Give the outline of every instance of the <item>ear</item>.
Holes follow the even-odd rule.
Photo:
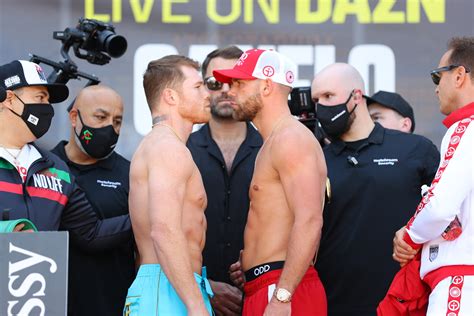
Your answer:
[[[353,94],[353,98],[356,103],[359,103],[363,98],[363,94],[361,89],[354,89]]]
[[[14,92],[10,90],[6,90],[5,93],[5,100],[2,102],[1,103],[3,106],[8,108],[12,110],[13,108],[13,101],[15,97],[15,96]]]
[[[455,76],[455,87],[458,88],[464,85],[464,84],[467,80],[467,74],[466,70],[464,66],[460,66],[462,67],[457,67],[455,71],[456,71]]]
[[[402,119],[402,123],[401,130],[408,133],[411,133],[412,122],[411,119],[407,117],[403,117]]]
[[[170,105],[177,105],[179,102],[179,96],[177,92],[173,89],[169,88],[165,88],[163,91],[162,96],[163,100]]]
[[[69,119],[71,123],[71,126],[75,129],[78,123],[78,113],[76,108],[72,108],[69,112]]]
[[[275,88],[275,83],[270,79],[266,79],[261,81],[261,95],[263,96],[267,96],[271,94]]]

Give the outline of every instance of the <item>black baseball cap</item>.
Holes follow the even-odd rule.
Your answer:
[[[21,60],[16,60],[7,64],[0,66],[0,88],[7,90],[13,90],[24,87],[33,86],[42,86],[46,87],[49,93],[49,103],[59,103],[67,99],[69,92],[68,87],[64,84],[48,83],[43,70],[38,64],[29,61]]]
[[[381,90],[374,94],[370,97],[366,96],[365,97],[367,101],[367,106],[373,103],[377,103],[383,106],[389,108],[399,113],[403,117],[407,117],[411,119],[412,124],[411,128],[411,132],[413,132],[415,128],[415,122],[413,109],[410,105],[402,96],[397,93],[384,91]]]

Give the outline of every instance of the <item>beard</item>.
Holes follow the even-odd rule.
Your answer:
[[[347,124],[344,130],[339,136],[343,135],[344,134],[350,130],[356,118],[356,114],[355,111],[351,113],[348,119]]]
[[[234,100],[234,99],[228,96],[227,93],[222,93],[222,94],[216,97],[211,97],[210,103],[211,109],[211,115],[215,118],[223,120],[232,120],[233,118],[233,111],[234,111],[231,104]]]
[[[233,118],[239,121],[252,121],[260,111],[263,107],[260,93],[256,93],[243,102],[239,104],[237,109],[234,109]]]

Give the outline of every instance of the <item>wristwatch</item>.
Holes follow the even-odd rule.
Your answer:
[[[289,291],[283,288],[277,288],[274,292],[274,296],[276,299],[278,301],[282,303],[287,303],[291,301],[292,295]]]

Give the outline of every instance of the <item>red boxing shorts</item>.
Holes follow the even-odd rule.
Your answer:
[[[244,286],[244,297],[243,316],[258,316],[263,314],[267,305],[272,297],[282,271],[282,268],[272,269],[271,266],[279,266],[275,263],[263,264],[253,268],[246,272],[246,275],[258,270],[258,277],[254,278],[250,281],[246,282]],[[316,270],[311,265],[308,269],[292,296],[291,303],[291,316],[306,316],[310,315],[319,316],[327,316],[327,303],[325,291]]]

